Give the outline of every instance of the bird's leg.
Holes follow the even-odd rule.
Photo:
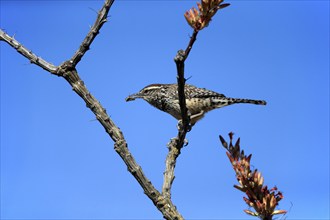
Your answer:
[[[183,123],[182,119],[180,119],[178,120],[177,129],[179,130],[183,128]],[[190,113],[189,109],[187,109],[187,114],[190,119],[191,117],[191,111]],[[190,123],[188,126],[188,132],[191,130],[192,124]],[[191,122],[191,120],[189,121]]]
[[[202,109],[199,113],[195,114],[190,117],[191,126],[192,126],[199,120],[204,117],[204,116],[205,113]]]
[[[179,121],[178,119],[177,129],[180,130],[182,128],[183,124],[181,118]],[[185,138],[184,141],[184,146],[187,146],[189,142],[188,143],[188,139]],[[191,126],[189,125],[188,131],[190,131],[191,130]]]

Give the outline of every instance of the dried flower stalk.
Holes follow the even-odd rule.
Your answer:
[[[224,4],[220,4],[225,0],[201,0],[201,3],[197,2],[197,9],[193,7],[188,11],[184,14],[185,17],[189,25],[196,31],[202,30],[203,28],[207,27],[213,17],[219,9],[223,9],[231,4],[226,3]]]
[[[220,136],[220,140],[223,146],[223,147],[227,149],[226,153],[231,163],[236,174],[236,177],[239,184],[233,186],[237,189],[245,193],[247,197],[242,197],[248,206],[254,208],[254,212],[250,210],[244,210],[244,212],[252,216],[258,217],[264,220],[271,220],[274,215],[280,214],[284,214],[287,212],[284,210],[275,210],[276,206],[278,205],[279,201],[283,199],[283,194],[278,190],[276,186],[269,190],[268,187],[263,185],[264,179],[260,172],[257,169],[253,170],[250,169],[250,162],[252,154],[246,156],[243,151],[240,150],[240,138],[236,141],[235,145],[232,144],[233,132],[229,133],[230,141],[229,146],[222,136]]]

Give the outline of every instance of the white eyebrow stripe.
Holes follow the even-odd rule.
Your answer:
[[[144,89],[145,91],[157,89],[161,86],[151,86],[153,87],[148,87]]]

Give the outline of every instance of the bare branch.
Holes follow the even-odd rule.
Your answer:
[[[137,163],[132,155],[129,150],[125,139],[121,131],[115,124],[107,114],[105,109],[102,106],[90,93],[87,89],[74,68],[68,61],[60,66],[60,70],[61,75],[69,82],[73,89],[85,102],[87,106],[96,116],[97,120],[101,123],[105,130],[109,135],[115,143],[114,147],[115,151],[119,154],[127,166],[128,170],[134,177],[143,189],[145,194],[149,197],[158,209],[163,215],[167,219],[178,219],[182,218],[171,201],[163,197],[157,189],[153,185],[149,179],[144,174],[141,167]]]
[[[176,207],[169,198],[165,198],[158,190],[154,188],[153,184],[147,179],[143,172],[141,167],[135,162],[135,160],[129,151],[125,140],[115,142],[115,150],[121,157],[127,166],[129,171],[135,178],[139,183],[143,189],[145,194],[149,197],[157,208],[163,215],[165,219],[172,220],[180,220],[184,218],[181,215],[177,210]]]
[[[186,106],[186,99],[184,89],[186,80],[184,76],[184,63],[188,56],[196,39],[198,33],[195,29],[191,38],[185,51],[179,50],[174,60],[176,64],[177,68],[178,95],[181,112],[181,116],[182,120],[179,124],[179,128],[177,137],[172,139],[168,145],[169,152],[166,158],[165,164],[166,166],[164,174],[164,180],[163,185],[162,192],[166,198],[171,198],[171,187],[175,177],[174,175],[174,171],[176,164],[177,157],[180,155],[182,147],[184,146],[186,134],[191,130],[190,121],[190,116],[188,110]]]
[[[185,62],[185,58],[186,60],[188,56],[193,46],[193,45],[195,42],[197,38],[197,34],[200,32],[196,30],[195,29],[191,37],[188,45],[185,51],[185,55],[184,60]]]
[[[197,38],[199,31],[208,26],[209,23],[218,10],[229,6],[229,4],[221,4],[224,0],[201,0],[201,3],[197,3],[198,5],[198,11],[194,8],[189,11],[187,11],[184,15],[188,23],[194,30],[187,47],[185,51],[181,50],[178,51],[174,59],[177,69],[178,96],[181,113],[181,117],[182,121],[179,122],[179,128],[177,137],[172,139],[168,145],[169,151],[165,162],[166,166],[164,174],[164,180],[162,190],[163,195],[167,198],[171,198],[171,187],[175,177],[174,174],[174,170],[176,165],[176,161],[178,157],[185,142],[185,138],[187,133],[191,130],[190,119],[190,114],[188,110],[186,105],[185,88],[185,84],[186,80],[184,74],[185,61],[189,55],[192,48]]]
[[[177,158],[180,154],[181,148],[176,148],[177,138],[173,138],[168,144],[169,151],[167,157],[166,156],[165,166],[164,179],[162,189],[162,193],[166,198],[171,199],[171,187],[175,177],[174,175],[174,171],[176,164],[176,160]]]
[[[178,135],[179,139],[179,146],[183,146],[185,135],[186,132],[190,131],[191,127],[189,126],[190,120],[190,118],[188,114],[188,110],[186,106],[186,99],[184,89],[186,80],[184,76],[184,67],[185,61],[187,58],[193,46],[193,45],[197,38],[198,31],[194,30],[193,34],[185,51],[179,50],[174,60],[176,64],[177,68],[177,74],[178,92],[179,102],[181,111],[182,125],[181,133],[180,130]]]
[[[45,70],[51,73],[56,74],[57,71],[57,67],[34,54],[31,50],[29,50],[12,37],[11,37],[2,30],[0,28],[0,39],[1,41],[5,41],[7,43],[12,47],[19,53],[25,57],[30,60],[30,62],[39,66]]]
[[[163,214],[164,218],[174,220],[184,219],[177,210],[175,206],[170,199],[165,197],[156,189],[148,178],[144,174],[141,167],[136,162],[129,150],[125,139],[121,130],[116,125],[108,115],[106,111],[98,101],[88,90],[84,83],[79,76],[75,67],[88,49],[93,40],[98,34],[100,29],[106,20],[108,12],[114,1],[115,0],[107,0],[104,4],[98,15],[96,22],[82,43],[79,49],[75,54],[72,59],[64,62],[58,67],[53,65],[37,56],[30,51],[0,29],[0,39],[6,42],[33,63],[53,74],[64,78],[71,85],[73,90],[85,101],[87,107],[95,114],[96,118],[101,124],[110,137],[115,142],[114,147],[115,151],[119,154],[127,166],[128,170],[134,177],[143,189],[145,194],[150,198],[159,211]]]
[[[104,4],[103,6],[98,13],[98,16],[94,24],[78,49],[71,59],[73,66],[76,66],[80,60],[81,60],[85,53],[89,50],[90,46],[95,38],[98,34],[103,25],[107,20],[108,13],[111,7],[114,2],[114,0],[107,0]]]

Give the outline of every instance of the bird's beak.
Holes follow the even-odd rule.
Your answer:
[[[137,93],[129,96],[125,99],[126,101],[126,102],[135,100],[137,98],[141,98],[141,96]]]

